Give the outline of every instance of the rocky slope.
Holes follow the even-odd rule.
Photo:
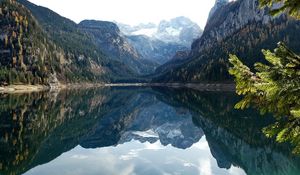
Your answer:
[[[202,35],[202,31],[200,27],[195,23],[193,22],[188,18],[182,16],[180,17],[174,18],[169,21],[164,20],[159,23],[157,31],[154,35],[154,37],[160,40],[170,43],[176,43],[181,44],[187,47],[189,47],[193,41],[195,39],[201,36]]]
[[[165,63],[171,59],[177,51],[182,50],[184,50],[189,49],[184,46],[180,44],[174,43],[167,43],[160,40],[154,39],[150,37],[143,35],[132,35],[127,37],[128,40],[134,48],[141,54],[143,58],[148,60],[158,62],[156,63],[161,64]]]
[[[152,23],[146,24],[142,24],[135,26],[131,26],[119,23],[118,24],[121,30],[127,37],[129,41],[143,57],[143,58],[155,61],[160,64],[164,64],[173,58],[177,51],[188,50],[192,42],[197,38],[202,35],[202,31],[198,25],[189,19],[185,17],[178,17],[172,19],[168,21],[164,20],[159,23],[159,26]]]
[[[190,50],[182,50],[184,49],[177,51],[175,55],[169,60],[165,63],[157,68],[155,71],[154,75],[157,74],[159,75],[161,72],[165,72],[174,67],[176,67],[176,65],[181,65],[183,61],[184,62],[189,56]]]
[[[208,22],[217,10],[225,5],[230,1],[228,0],[216,0],[214,5],[212,9],[211,8],[208,18]]]
[[[120,28],[120,29],[124,34],[129,36],[134,35],[145,35],[153,39],[155,39],[168,43],[176,43],[185,46],[189,48],[194,39],[195,39],[199,38],[202,34],[202,30],[196,23],[192,21],[189,18],[182,16],[174,18],[173,18],[169,20],[163,20],[157,25],[153,23],[144,24],[140,24],[135,26],[132,26],[120,23],[117,23]]]
[[[143,74],[152,73],[156,67],[155,63],[148,60],[142,58],[142,57],[131,44],[127,41],[125,37],[121,35],[121,33],[118,27],[115,23],[105,21],[85,20],[79,23],[80,29],[89,34],[95,41],[98,47],[102,49],[105,54],[110,56],[113,59],[115,59],[123,63],[139,74]]]
[[[97,75],[99,79],[104,80],[100,77],[110,70],[101,65],[89,58],[83,60],[84,56],[79,54],[75,54],[64,49],[51,39],[48,37],[47,32],[44,31],[42,27],[29,10],[17,2],[13,1],[1,1],[1,21],[0,23],[1,27],[1,40],[0,44],[1,54],[1,84],[8,84],[24,83],[35,84],[48,84],[50,76],[54,75],[58,76],[60,80],[66,81],[71,79],[71,77],[80,78],[80,76],[84,76],[90,80],[96,79],[96,77],[88,75]],[[92,64],[99,65],[94,70],[90,69]]]
[[[284,41],[289,47],[297,52],[300,52],[298,45],[300,37],[298,33],[300,26],[300,22],[289,18],[284,15],[274,18],[268,15],[268,9],[259,9],[257,0],[237,0],[229,3],[221,7],[213,13],[205,28],[203,35],[192,44],[192,49],[187,59],[182,62],[163,72],[162,72],[152,80],[155,81],[162,82],[190,82],[213,81],[231,81],[231,78],[228,74],[227,70],[229,65],[228,62],[228,54],[231,53],[235,54],[241,58],[246,64],[251,65],[258,61],[262,61],[261,49],[274,49],[278,41]]]
[[[138,25],[132,26],[130,25],[117,22],[115,22],[118,26],[122,32],[123,33],[126,35],[145,35],[151,37],[157,30],[157,25],[153,23],[148,23],[146,24],[142,23]]]
[[[116,26],[109,23],[99,23],[97,32],[87,26],[83,27],[66,18],[61,16],[47,8],[41,7],[24,0],[1,0],[0,23],[1,27],[0,38],[0,44],[1,72],[0,81],[2,85],[11,84],[52,84],[54,79],[62,83],[90,81],[97,82],[104,82],[129,81],[139,74],[148,73],[154,70],[156,64],[147,60],[139,59],[138,53],[127,43],[125,38],[121,36]],[[94,37],[101,32],[107,32],[99,38]],[[111,26],[115,26],[114,30],[109,30]]]

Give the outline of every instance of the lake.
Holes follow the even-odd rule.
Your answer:
[[[266,138],[262,132],[262,128],[274,123],[272,115],[262,116],[255,110],[250,109],[242,111],[234,109],[234,105],[240,100],[234,93],[218,91],[212,92],[181,88],[145,87],[112,87],[84,90],[67,90],[59,92],[43,92],[27,94],[20,94],[0,95],[0,174],[53,175],[79,175],[83,174],[94,175],[216,175],[300,175],[300,157],[291,153],[292,147],[288,143],[280,144],[271,139]]]

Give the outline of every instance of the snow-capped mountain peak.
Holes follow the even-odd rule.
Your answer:
[[[163,20],[157,25],[153,23],[144,24],[140,24],[135,26],[132,26],[120,23],[117,23],[121,31],[126,35],[145,35],[151,38],[155,39],[160,40],[167,43],[174,43],[181,44],[185,46],[190,47],[190,46],[194,39],[195,39],[201,36],[202,32],[201,28],[194,22],[189,19],[189,18],[181,16],[182,17],[178,17],[168,20]]]

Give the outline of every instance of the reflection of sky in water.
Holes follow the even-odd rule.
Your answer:
[[[238,175],[245,174],[243,170],[233,166],[229,169],[222,169],[218,168],[216,160],[212,156],[208,145],[204,136],[200,141],[186,150],[175,148],[169,145],[165,147],[161,145],[159,141],[153,144],[147,143],[141,143],[137,141],[133,141],[113,147],[100,148],[94,149],[85,149],[79,146],[63,154],[49,163],[33,168],[25,174],[42,175],[77,175],[82,174],[97,175],[101,174],[110,175],[163,175],[176,174],[192,175],[196,174],[205,175],[225,175],[229,174]]]

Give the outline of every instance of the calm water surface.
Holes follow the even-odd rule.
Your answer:
[[[276,143],[262,134],[261,129],[267,126],[273,122],[271,116],[260,116],[255,110],[238,111],[233,108],[234,104],[240,99],[231,92],[203,92],[187,89],[149,88],[102,88],[104,89],[63,91],[58,93],[43,93],[4,95],[0,95],[0,174],[53,175],[87,175],[178,175],[245,175],[300,175],[300,158],[292,154],[290,145]]]

